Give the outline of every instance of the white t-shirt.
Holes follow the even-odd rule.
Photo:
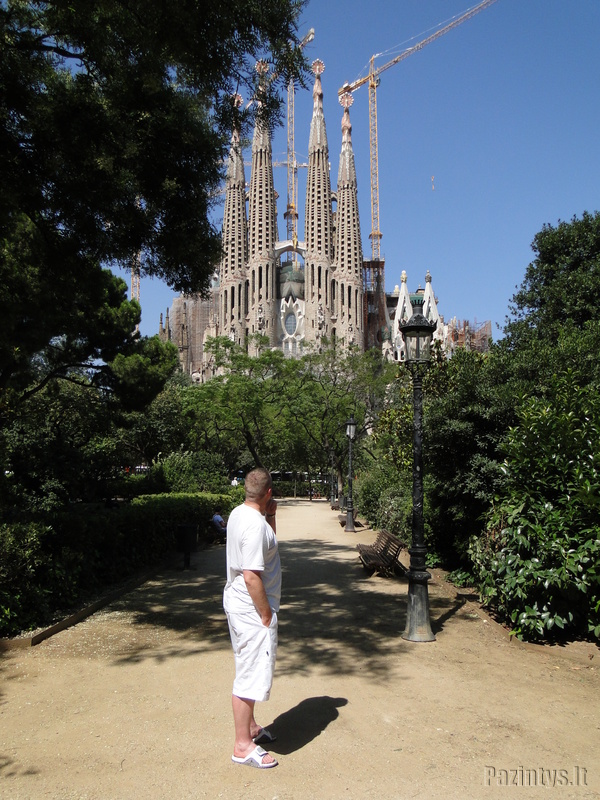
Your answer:
[[[276,535],[261,512],[243,503],[234,509],[228,519],[226,552],[227,566],[227,581],[224,593],[224,608],[227,613],[243,613],[255,608],[243,578],[243,569],[260,571],[270,607],[275,612],[279,611],[281,591],[281,570]]]

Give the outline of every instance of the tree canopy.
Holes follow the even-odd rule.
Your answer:
[[[220,237],[209,215],[220,182],[233,120],[245,131],[259,112],[272,125],[277,119],[281,90],[291,75],[303,82],[305,64],[297,43],[297,20],[303,3],[296,0],[235,0],[226,4],[201,4],[194,0],[133,0],[129,3],[4,0],[0,1],[0,172],[4,179],[0,201],[0,389],[3,407],[50,380],[77,370],[93,371],[113,388],[124,386],[124,372],[140,374],[141,366],[156,362],[158,344],[141,354],[133,334],[140,317],[139,305],[126,299],[126,285],[107,268],[139,259],[141,274],[161,277],[177,291],[203,291],[220,255]],[[257,101],[245,108],[231,101],[234,93],[243,92],[247,101],[257,96],[256,59],[269,61],[271,74]],[[98,372],[98,363],[110,364],[121,353],[130,363]]]
[[[512,299],[509,317],[504,331],[507,342],[511,347],[528,346],[537,340],[554,342],[566,325],[581,331],[586,324],[600,319],[598,300],[600,289],[600,212],[584,212],[580,220],[575,216],[570,223],[560,221],[556,226],[545,225],[533,240],[532,248],[536,256],[527,268],[524,280]]]
[[[248,126],[258,110],[272,120],[280,105],[278,92],[292,74],[302,81],[304,63],[297,44],[296,25],[302,3],[295,0],[274,0],[267,4],[253,0],[235,0],[226,4],[201,4],[194,0],[133,0],[125,5],[108,0],[76,3],[5,0],[0,4],[0,24],[3,42],[0,77],[2,91],[0,164],[3,177],[0,220],[10,242],[21,240],[23,221],[41,250],[46,269],[75,276],[86,263],[124,261],[141,252],[141,272],[162,277],[176,290],[197,291],[204,288],[220,251],[219,233],[209,219],[209,211],[220,180],[234,113],[240,126]],[[272,78],[261,94],[261,101],[241,112],[232,101],[234,93],[246,91],[246,100],[256,95],[258,77],[253,65],[260,58],[270,61]]]

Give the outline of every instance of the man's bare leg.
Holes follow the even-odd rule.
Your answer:
[[[252,739],[252,735],[257,735],[261,728],[256,722],[254,718],[254,711],[255,701],[238,697],[232,694],[232,705],[235,731],[234,756],[239,757],[244,757],[250,754],[256,746]],[[268,753],[263,758],[263,763],[271,763],[276,760]]]

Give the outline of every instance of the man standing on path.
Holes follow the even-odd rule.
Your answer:
[[[270,474],[266,469],[258,468],[247,474],[245,484],[245,502],[233,510],[227,523],[227,581],[224,592],[224,608],[227,615],[236,668],[232,697],[232,703],[235,731],[234,751],[232,759],[235,763],[261,768],[273,768],[279,763],[259,745],[273,741],[274,737],[257,723],[254,716],[255,702],[269,700],[276,658],[277,644],[277,613],[279,609],[281,589],[281,569],[275,532],[277,503],[272,497],[272,483]]]

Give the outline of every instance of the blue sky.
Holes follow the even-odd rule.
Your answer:
[[[498,339],[512,297],[534,255],[530,244],[541,227],[600,209],[600,109],[598,85],[600,77],[600,0],[496,0],[494,4],[383,73],[377,94],[378,116],[381,255],[385,258],[386,290],[391,291],[405,269],[411,291],[424,284],[426,270],[430,270],[441,315],[480,322],[491,319],[494,337]],[[316,39],[305,49],[310,61],[318,57],[324,61],[323,89],[333,188],[336,183],[340,149],[342,112],[336,90],[366,73],[371,55],[383,53],[375,62],[378,67],[478,3],[465,0],[311,0],[303,14],[300,35],[314,27]],[[351,111],[353,143],[358,174],[362,240],[365,257],[371,254],[368,87],[357,89]],[[142,334],[152,335],[158,332],[159,319],[176,295],[158,280],[141,280]],[[297,91],[295,103],[295,140],[298,161],[306,161],[312,102],[311,89]],[[285,238],[286,170],[275,168],[280,238]],[[302,238],[306,170],[299,169],[299,237]],[[274,159],[286,159],[286,131],[282,127],[273,140]]]

